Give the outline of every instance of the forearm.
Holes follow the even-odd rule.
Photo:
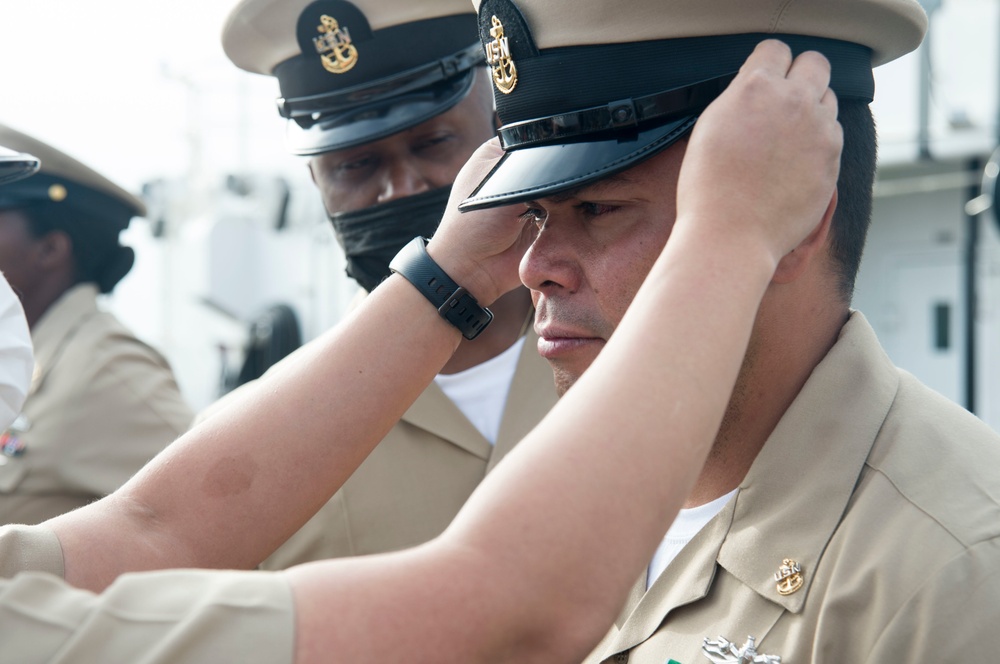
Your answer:
[[[497,640],[519,632],[523,642],[530,645],[532,633],[543,643],[555,633],[581,639],[576,654],[583,657],[611,624],[632,584],[648,561],[690,490],[715,437],[740,368],[760,299],[774,270],[773,259],[731,237],[701,236],[698,222],[678,223],[678,228],[610,341],[587,371],[529,438],[480,488],[443,538],[479,551],[488,565],[481,578],[485,588],[476,596],[497,598],[486,603],[491,614],[507,616],[513,624],[492,620]],[[545,601],[524,602],[528,595]]]
[[[296,598],[298,661],[327,652],[345,653],[345,661],[580,661],[603,634],[689,492],[716,435],[739,372],[761,300],[780,262],[800,248],[821,243],[829,227],[840,146],[835,101],[827,89],[830,68],[812,56],[793,69],[789,48],[771,41],[757,48],[731,87],[704,113],[693,133],[688,154],[677,183],[689,194],[677,199],[677,217],[668,242],[607,345],[549,415],[482,483],[442,537],[419,549],[401,554],[289,572]],[[784,117],[778,93],[798,99]],[[390,638],[356,638],[376,625]],[[722,168],[734,159],[751,166],[739,172]],[[754,161],[766,147],[762,171]]]
[[[727,250],[714,238],[678,238],[661,259],[613,338],[592,366],[529,437],[481,485],[443,537],[419,549],[398,554],[299,568],[290,572],[296,594],[301,660],[309,663],[310,655],[348,648],[354,660],[389,661],[418,658],[434,651],[439,661],[555,661],[556,654],[579,662],[611,623],[627,592],[681,505],[713,440],[737,373],[758,303],[775,265],[735,243]],[[392,639],[341,639],[377,628],[391,631]],[[336,630],[320,628],[336,621]]]
[[[63,543],[67,580],[82,587],[100,589],[124,571],[182,566],[247,568],[255,566],[314,513],[334,493],[423,390],[457,346],[461,336],[401,277],[395,276],[377,289],[350,319],[300,351],[222,411],[178,439],[113,496],[47,523]],[[405,341],[400,325],[405,320]]]

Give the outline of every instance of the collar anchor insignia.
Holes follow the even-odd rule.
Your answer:
[[[321,61],[324,69],[335,74],[341,74],[347,72],[357,64],[358,58],[357,48],[353,45],[347,26],[341,27],[336,19],[327,15],[322,15],[321,24],[316,28],[322,35],[312,39],[317,51],[321,56]]]
[[[494,40],[485,44],[487,62],[492,70],[492,77],[495,85],[502,94],[510,94],[518,83],[517,70],[511,55],[508,37],[504,36],[504,28],[501,22],[496,16],[492,16],[492,25],[490,33]]]
[[[781,657],[757,653],[755,645],[755,637],[749,636],[742,647],[737,648],[734,644],[721,636],[716,640],[710,640],[706,637],[703,641],[702,652],[710,661],[716,664],[781,664]]]
[[[793,594],[802,587],[804,581],[801,572],[801,567],[799,563],[792,559],[784,559],[778,571],[774,576],[779,594],[785,596]]]

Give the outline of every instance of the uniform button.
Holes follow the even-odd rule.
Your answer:
[[[628,652],[624,652],[618,654],[613,657],[613,661],[617,664],[622,664],[628,662],[629,656]]]

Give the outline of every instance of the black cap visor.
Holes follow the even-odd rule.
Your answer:
[[[698,115],[691,115],[631,134],[614,136],[600,140],[591,140],[535,146],[506,152],[484,180],[458,208],[462,211],[483,209],[543,198],[571,189],[578,188],[627,169],[662,151],[687,134],[695,124]]]
[[[0,184],[11,182],[24,178],[34,173],[39,169],[40,163],[36,157],[23,153],[13,151],[6,148],[0,147]]]
[[[373,142],[418,125],[451,109],[468,95],[474,83],[476,69],[472,68],[460,75],[434,85],[400,95],[396,95],[340,112],[321,114],[308,128],[293,120],[288,121],[286,135],[286,145],[293,154],[309,156]]]

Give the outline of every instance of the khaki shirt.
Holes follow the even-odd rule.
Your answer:
[[[1000,618],[1000,437],[982,422],[891,364],[862,314],[854,313],[826,358],[818,366],[779,423],[742,482],[737,497],[696,536],[644,595],[638,585],[614,628],[587,661],[645,663],[730,661],[767,662],[761,655],[780,657],[782,664],[818,663],[1000,662],[1000,648],[993,634]],[[703,640],[725,638],[739,651],[747,642],[753,636],[758,659],[710,659],[702,652]],[[796,561],[802,570],[785,581],[789,594],[779,594],[775,575],[786,558]]]
[[[5,432],[0,453],[0,523],[37,523],[83,505],[114,491],[155,455],[190,426],[194,414],[184,400],[168,364],[160,354],[136,338],[110,314],[97,309],[97,289],[87,283],[69,290],[45,312],[32,331],[36,365],[30,390],[19,419]]]
[[[291,663],[294,655],[294,610],[291,589],[282,575],[245,572],[179,570],[122,575],[101,595],[73,588],[53,574],[31,570],[62,571],[58,541],[50,531],[37,527],[0,527],[0,577],[0,595],[0,664],[54,663],[91,664],[127,663],[132,664],[212,664],[246,662]]]
[[[430,385],[334,497],[312,519],[261,566],[267,569],[281,569],[308,561],[399,550],[425,543],[443,532],[483,478],[539,422],[557,400],[551,370],[537,352],[537,336],[529,331],[511,384],[496,444],[492,446],[435,383]]]

